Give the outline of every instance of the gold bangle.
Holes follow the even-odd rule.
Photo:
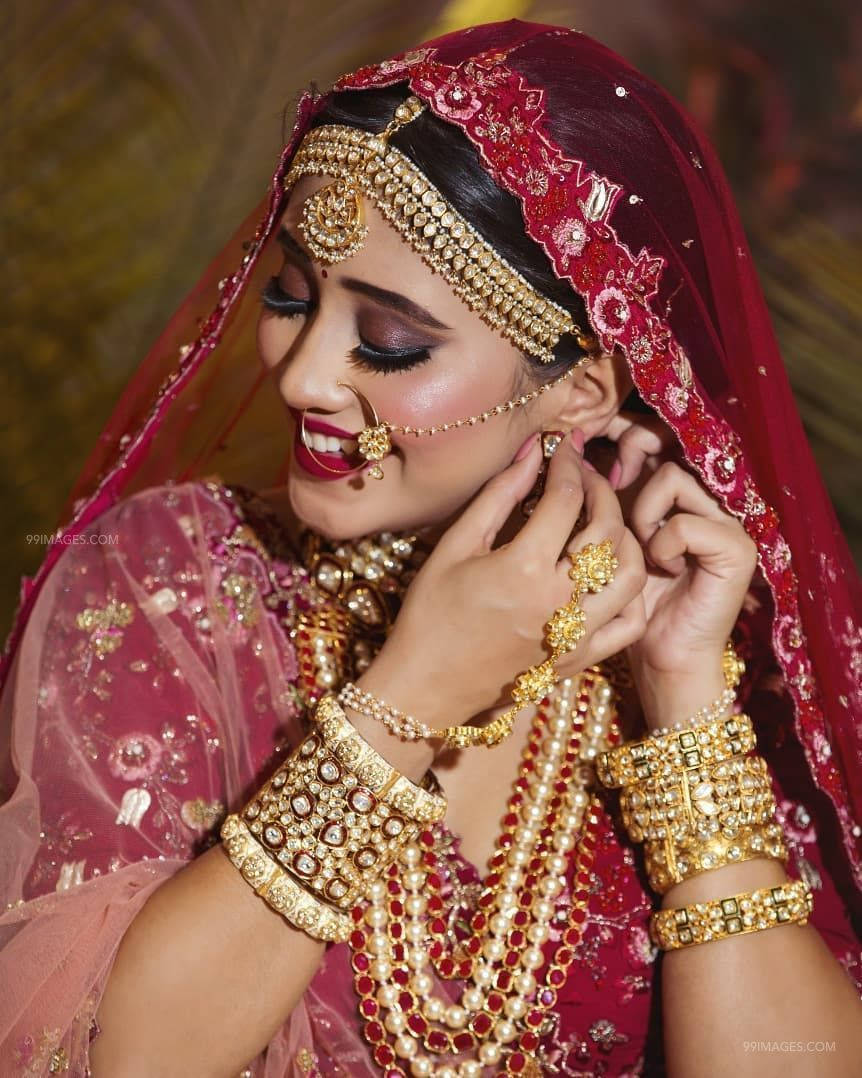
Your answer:
[[[226,853],[243,877],[271,908],[282,915],[288,922],[314,938],[325,941],[345,941],[353,928],[350,916],[333,910],[290,876],[255,839],[239,815],[231,814],[223,822],[220,833]]]
[[[750,718],[745,713],[716,720],[685,730],[671,730],[659,737],[650,736],[637,742],[627,742],[599,756],[597,760],[597,776],[604,786],[611,788],[635,785],[650,779],[657,779],[672,772],[676,773],[714,763],[747,753],[755,747],[756,741]]]
[[[677,843],[670,839],[644,843],[645,865],[650,886],[657,894],[663,895],[674,885],[699,874],[728,865],[759,858],[774,859],[786,864],[789,858],[781,825],[773,819],[763,823],[741,828],[733,838],[720,835],[686,844]]]
[[[806,924],[813,909],[813,898],[810,888],[802,879],[741,893],[726,898],[653,912],[650,921],[650,935],[654,943],[663,950],[667,951],[771,928],[781,924]]]
[[[768,767],[762,756],[754,755],[738,756],[667,775],[623,788],[620,794],[621,815],[629,837],[634,842],[671,840],[678,843],[705,840],[720,834],[730,838],[742,827],[766,822],[775,816],[775,802]]]
[[[383,800],[408,817],[418,825],[426,825],[442,819],[446,812],[447,802],[444,796],[438,792],[433,773],[428,770],[422,780],[422,785],[418,785],[392,767],[359,733],[350,722],[335,696],[327,695],[320,700],[313,714],[313,718],[326,746],[338,760],[351,770],[372,792],[378,800]]]
[[[402,848],[414,839],[423,826],[441,818],[447,807],[432,772],[427,772],[420,787],[395,770],[359,735],[333,697],[325,696],[314,709],[314,728],[239,813],[240,831],[231,825],[236,857],[251,858],[248,869],[263,886],[279,879],[278,894],[295,897],[297,887],[331,913],[346,914],[383,870],[397,858]],[[309,913],[301,926],[315,936],[321,914],[318,910],[316,922]],[[274,870],[289,876],[289,887]],[[300,909],[313,910],[306,901]]]

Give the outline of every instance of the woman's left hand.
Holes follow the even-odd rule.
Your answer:
[[[726,512],[691,472],[664,457],[674,435],[657,420],[624,412],[613,421],[609,435],[617,443],[619,464],[610,473],[619,492],[648,475],[630,499],[621,493],[627,524],[642,545],[649,576],[643,593],[648,624],[641,639],[627,650],[649,727],[665,726],[688,717],[720,695],[725,686],[722,671],[722,652],[739,614],[756,564],[757,547],[737,519]]]

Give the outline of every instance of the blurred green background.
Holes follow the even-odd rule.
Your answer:
[[[577,27],[613,47],[683,100],[714,140],[735,187],[808,433],[857,560],[862,556],[862,388],[857,370],[862,320],[862,19],[858,5],[845,0],[784,3],[768,0],[586,0],[571,3],[462,0],[406,5],[396,0],[352,0],[346,3],[276,0],[7,0],[2,19],[2,122],[4,307],[0,321],[0,494],[8,522],[0,534],[0,632],[5,633],[16,605],[20,575],[34,572],[45,547],[27,542],[27,534],[51,532],[71,485],[131,371],[213,255],[264,192],[297,91],[314,79],[325,89],[338,74],[458,26],[513,17]]]

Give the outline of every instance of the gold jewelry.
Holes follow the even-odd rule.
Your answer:
[[[619,563],[614,553],[613,544],[608,538],[596,545],[588,544],[580,550],[567,553],[573,565],[568,572],[568,576],[575,584],[575,592],[579,599],[584,593],[598,593],[612,580]]]
[[[602,784],[609,788],[635,785],[647,779],[657,779],[665,775],[720,762],[733,756],[743,755],[755,747],[755,737],[750,718],[745,713],[710,722],[689,730],[669,730],[658,737],[651,736],[636,742],[626,742],[597,759],[597,774]]]
[[[536,479],[532,488],[519,504],[519,508],[522,515],[527,519],[531,515],[543,494],[549,462],[565,435],[562,431],[552,430],[541,432],[542,461]]]
[[[573,565],[568,574],[575,585],[571,599],[567,605],[557,610],[547,625],[547,641],[558,655],[573,649],[586,634],[585,615],[580,606],[581,595],[589,592],[598,593],[612,581],[619,564],[611,541],[606,539],[596,545],[590,544],[575,552],[568,552]]]
[[[397,857],[401,848],[417,836],[422,827],[443,817],[447,803],[430,771],[418,786],[392,768],[356,731],[333,696],[326,696],[318,704],[314,713],[315,726],[283,763],[223,832],[229,857],[257,892],[292,923],[318,938],[334,939],[344,924],[335,914],[345,916],[371,883]],[[299,893],[304,890],[316,905]],[[298,911],[302,913],[301,924],[295,919]]]
[[[259,896],[263,898],[272,909],[284,916],[287,921],[316,939],[342,941],[347,940],[353,927],[349,914],[336,912],[308,891],[279,866],[255,839],[244,822],[234,813],[224,819],[220,832],[224,848],[230,860]]]
[[[328,750],[356,775],[357,779],[371,790],[379,802],[383,799],[388,807],[384,815],[391,816],[391,809],[406,816],[411,823],[427,825],[443,818],[447,804],[445,797],[437,791],[433,773],[426,772],[422,785],[417,785],[390,765],[355,729],[333,695],[322,699],[315,709],[314,720]],[[383,829],[387,835],[396,834],[384,824]]]
[[[584,612],[578,604],[580,598],[576,592],[567,605],[556,610],[546,626],[546,638],[550,647],[561,654],[574,649],[586,633]]]
[[[323,694],[336,690],[345,679],[359,676],[370,664],[397,612],[403,595],[431,548],[416,534],[383,532],[351,541],[330,541],[306,528],[300,536],[301,561],[308,570],[312,584],[321,593],[307,609],[299,610],[290,637],[297,652],[300,690],[305,706],[313,706]]]
[[[343,385],[368,404],[374,418],[374,425],[363,427],[357,434],[358,450],[366,462],[370,460],[375,462],[368,474],[380,479],[384,475],[379,464],[392,449],[391,434],[400,433],[417,437],[428,436],[485,422],[494,417],[526,404],[575,374],[576,365],[549,382],[543,383],[531,391],[520,395],[481,413],[427,427],[393,424],[388,421],[379,419],[376,411],[366,397],[348,383],[340,381],[336,384]],[[351,471],[357,471],[365,467],[364,463]],[[352,474],[350,470],[342,470],[340,474]]]
[[[620,797],[621,815],[629,837],[634,842],[644,842],[645,862],[650,885],[659,894],[665,893],[672,885],[701,872],[759,857],[769,857],[786,861],[787,855],[782,829],[775,819],[776,806],[766,760],[757,755],[733,757],[713,765],[706,765],[623,788]]]
[[[566,606],[558,609],[546,625],[546,641],[552,651],[550,658],[520,674],[515,680],[511,694],[514,705],[484,727],[456,726],[445,728],[442,734],[448,742],[460,748],[476,744],[495,745],[506,738],[512,731],[516,714],[530,703],[539,704],[553,689],[558,677],[554,664],[564,654],[575,647],[580,639],[585,635],[584,616],[579,607],[582,584],[586,590],[598,591],[613,579],[613,572],[618,563],[612,553],[613,547],[610,540],[604,540],[594,547],[590,544],[584,548],[585,565],[601,566],[602,574],[597,567],[594,575],[588,572],[577,584],[571,600]],[[603,574],[605,583],[599,583],[599,575]]]
[[[675,884],[698,874],[724,866],[758,858],[775,859],[787,864],[788,853],[781,824],[771,818],[768,822],[741,828],[733,839],[719,835],[687,844],[677,844],[670,840],[644,843],[645,865],[650,886],[657,894],[663,895]]]
[[[469,308],[523,350],[547,363],[555,360],[553,350],[562,334],[571,333],[587,339],[564,308],[539,293],[456,211],[407,156],[389,143],[390,136],[425,110],[425,104],[412,95],[396,108],[394,117],[383,132],[376,135],[359,128],[340,125],[323,125],[309,131],[302,139],[283,184],[288,190],[304,175],[333,176],[333,181],[314,192],[304,203],[298,226],[312,255],[328,265],[340,262],[361,248],[367,235],[362,198],[368,198],[433,269],[440,273]]]
[[[703,762],[700,766],[667,773],[634,785],[623,787],[620,796],[621,816],[630,839],[637,843],[645,841],[683,843],[706,840],[718,835],[733,839],[742,827],[766,822],[775,816],[775,803],[767,764],[763,757],[756,755],[737,756],[717,762]]]
[[[359,712],[380,722],[395,735],[405,740],[414,741],[439,737],[438,733],[426,725],[385,703],[352,682],[346,682],[338,694],[338,703],[352,707]]]
[[[538,1051],[540,1040],[553,1025],[553,1013],[583,935],[593,853],[597,839],[599,799],[591,795],[592,761],[599,750],[617,741],[619,733],[609,701],[613,691],[595,667],[574,678],[562,678],[552,698],[538,709],[522,753],[520,771],[486,875],[457,936],[453,928],[458,895],[442,897],[446,868],[437,854],[438,837],[428,830],[402,851],[398,866],[369,888],[370,905],[349,940],[363,1033],[375,1062],[383,1071],[399,1068],[414,1074],[493,1072],[537,1076],[542,1069]],[[444,981],[465,981],[464,991],[434,991],[434,973]],[[561,923],[558,943],[550,944],[548,933],[554,922]],[[384,1030],[397,1035],[393,1046],[384,1040]]]
[[[337,381],[338,385],[345,386],[360,400],[360,404],[367,404],[372,413],[373,425],[364,427],[357,435],[358,450],[365,460],[374,462],[368,473],[369,477],[380,480],[384,478],[383,472],[378,462],[384,458],[391,450],[391,442],[386,425],[381,424],[375,408],[371,402],[352,385],[343,381]]]
[[[650,918],[650,934],[654,943],[663,950],[672,950],[700,943],[763,930],[782,924],[806,924],[813,909],[813,894],[804,880],[794,880],[778,886],[762,888],[703,903],[695,903],[684,907],[655,911]]]

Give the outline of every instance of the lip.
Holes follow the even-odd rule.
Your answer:
[[[351,474],[358,474],[371,465],[372,461],[364,461],[360,467],[341,454],[334,454],[314,449],[314,456],[302,441],[300,424],[296,424],[293,447],[295,461],[306,473],[325,481],[335,481]],[[330,427],[319,433],[329,433],[338,429]],[[321,461],[332,471],[328,470],[322,466]],[[307,429],[312,429],[307,423]]]
[[[347,439],[356,439],[357,433],[338,428],[321,420],[316,419],[310,416],[306,415],[305,428],[310,431]],[[301,430],[302,422],[302,413],[293,407],[289,406],[289,410],[296,422],[298,430]]]

